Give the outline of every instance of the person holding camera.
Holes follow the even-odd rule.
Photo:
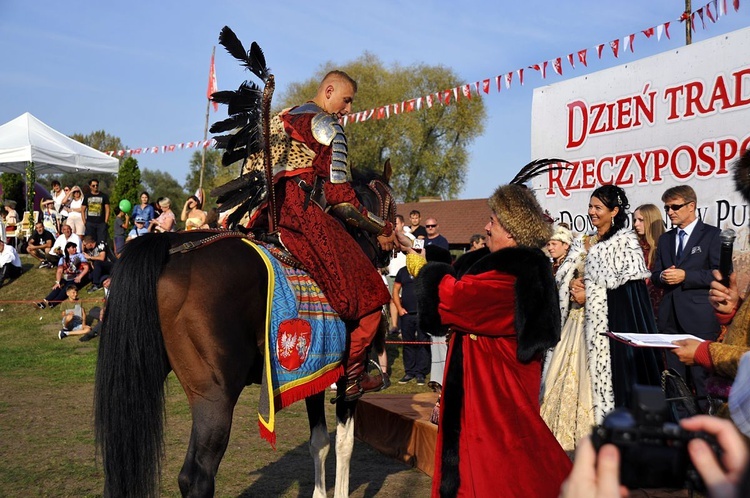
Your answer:
[[[700,431],[714,436],[723,454],[719,460],[706,441],[700,438],[690,440],[687,450],[692,463],[704,482],[710,498],[737,498],[750,496],[750,454],[743,438],[731,422],[711,416],[700,415],[680,421],[680,426],[686,431]],[[572,471],[562,486],[559,498],[616,498],[628,496],[627,488],[621,485],[620,479],[621,463],[618,448],[612,444],[604,444],[597,454],[591,439],[587,437],[580,441],[577,447]]]

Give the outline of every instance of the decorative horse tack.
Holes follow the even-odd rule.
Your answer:
[[[178,246],[174,247],[169,250],[169,254],[172,255],[178,253],[186,253],[206,246],[223,239],[232,237],[233,238],[247,238],[254,240],[253,236],[237,231],[229,231],[217,229],[207,229],[203,230],[193,230],[192,233],[210,233],[214,234],[195,241],[187,241]]]

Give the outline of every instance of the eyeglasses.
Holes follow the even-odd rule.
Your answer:
[[[682,208],[687,205],[692,201],[687,202],[682,204],[678,204],[664,205],[664,208],[665,212],[669,212],[670,210],[674,212],[678,211]]]
[[[435,224],[426,224],[425,227],[428,228],[434,228],[438,226]]]

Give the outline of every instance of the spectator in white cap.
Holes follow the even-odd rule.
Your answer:
[[[146,219],[142,216],[137,216],[134,220],[135,227],[129,232],[126,242],[132,240],[133,238],[141,236],[149,233],[149,229],[146,226]]]

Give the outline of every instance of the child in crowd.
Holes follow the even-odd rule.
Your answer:
[[[115,216],[114,225],[114,248],[115,254],[118,258],[125,244],[127,231],[130,228],[129,223],[129,218],[128,214],[121,210],[119,207],[115,206],[114,209]]]
[[[86,315],[82,304],[78,297],[78,290],[76,286],[72,284],[66,287],[67,300],[61,303],[62,319],[62,324],[63,328],[58,332],[58,338],[63,339],[70,335],[77,335],[82,336],[90,332],[91,327],[85,324],[84,318]]]

